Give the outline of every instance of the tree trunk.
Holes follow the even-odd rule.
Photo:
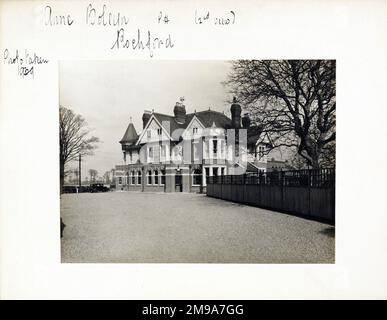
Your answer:
[[[60,196],[63,192],[64,178],[64,164],[61,160],[60,165]]]
[[[320,169],[320,167],[319,163],[318,158],[316,159],[312,159],[312,164],[311,162],[312,169]]]

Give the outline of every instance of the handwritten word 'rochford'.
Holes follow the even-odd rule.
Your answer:
[[[154,51],[163,48],[168,49],[174,47],[170,34],[166,37],[162,39],[156,37],[148,30],[145,37],[142,32],[138,28],[136,36],[127,38],[125,35],[125,30],[122,28],[117,31],[115,42],[110,49],[120,49],[147,50],[149,53],[150,57],[153,57]]]

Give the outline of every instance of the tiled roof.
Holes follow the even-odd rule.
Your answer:
[[[259,168],[251,162],[248,162],[247,165],[246,172],[259,172]]]
[[[197,117],[205,127],[211,127],[215,122],[215,126],[221,128],[226,128],[226,127],[231,125],[231,119],[227,117],[224,113],[218,112],[216,111],[208,110],[206,111],[196,112]]]
[[[212,110],[206,110],[198,112],[186,114],[184,123],[178,123],[175,117],[170,115],[159,113],[154,112],[153,114],[156,119],[162,124],[167,121],[169,122],[169,126],[168,134],[170,135],[177,129],[186,129],[195,115],[203,125],[207,128],[212,127],[214,123],[216,128],[222,128],[226,129],[231,128],[232,124],[231,119],[224,114],[224,113]],[[255,144],[262,132],[261,126],[250,126],[247,131],[247,139],[248,144]],[[168,129],[168,127],[164,125],[164,129]]]
[[[158,113],[152,113],[160,123],[167,121],[170,123],[169,128],[169,135],[177,129],[185,129],[189,124],[195,115],[203,125],[207,128],[213,126],[214,122],[216,127],[221,128],[225,128],[231,125],[231,119],[224,114],[223,113],[211,110],[208,110],[199,112],[187,114],[185,117],[185,122],[182,124],[177,122],[174,116]]]
[[[138,135],[133,124],[131,123],[129,123],[128,127],[123,137],[120,141],[120,143],[125,143],[136,142],[138,138]]]

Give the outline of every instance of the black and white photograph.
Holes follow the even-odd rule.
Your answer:
[[[296,300],[387,299],[387,208],[385,163],[387,156],[387,106],[383,95],[387,87],[387,1],[259,0],[235,1],[160,0],[126,1],[0,0],[0,300],[136,300],[124,313],[135,318],[226,316],[258,318],[262,311],[247,302],[257,300]],[[319,307],[324,318],[332,309]],[[280,311],[289,312],[286,301]]]
[[[60,215],[61,263],[298,263],[335,263],[335,157],[336,135],[336,60],[234,60],[230,61],[202,60],[191,61],[177,60],[166,61],[126,60],[120,61],[59,61],[59,71]]]

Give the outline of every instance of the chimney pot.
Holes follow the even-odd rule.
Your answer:
[[[181,124],[185,123],[186,117],[186,112],[185,105],[181,102],[176,102],[174,109],[174,115],[177,122]]]

